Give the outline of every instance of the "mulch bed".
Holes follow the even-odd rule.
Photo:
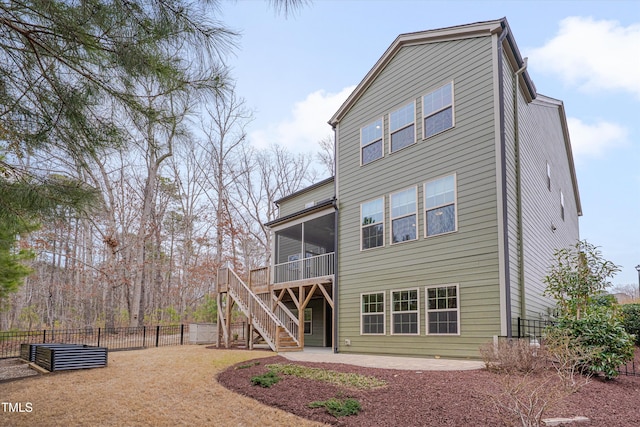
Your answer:
[[[274,363],[288,364],[293,362],[279,356],[255,360],[256,365],[238,370],[238,365],[229,368],[218,375],[218,381],[226,388],[266,404],[314,421],[343,426],[495,426],[510,425],[509,420],[496,409],[495,398],[503,393],[504,375],[483,370],[467,371],[414,371],[368,368],[342,364],[296,362],[294,364],[377,377],[387,382],[387,386],[371,390],[353,390],[317,381],[281,375],[282,380],[269,389],[251,385],[250,378],[267,372],[266,365]],[[637,404],[640,400],[640,377],[621,376],[611,382],[596,378],[577,392],[557,402],[556,406],[545,413],[545,417],[564,417],[585,416],[591,419],[590,426],[640,426],[640,411]],[[308,408],[309,403],[335,397],[343,398],[351,397],[360,401],[363,410],[356,416],[335,418],[322,408]],[[532,381],[556,380],[555,372],[547,372],[536,377]],[[240,366],[248,366],[251,362],[245,362]]]

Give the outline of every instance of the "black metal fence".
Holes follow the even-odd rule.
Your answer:
[[[188,325],[182,325],[129,327],[115,328],[92,328],[70,329],[49,329],[34,331],[10,331],[0,332],[0,359],[16,357],[20,356],[20,344],[58,343],[81,344],[108,348],[109,351],[121,350],[138,349],[149,347],[172,346],[188,343]]]
[[[517,320],[517,338],[527,338],[531,339],[534,338],[539,341],[542,338],[545,328],[554,324],[552,321],[546,320],[538,320],[526,319],[518,317]]]

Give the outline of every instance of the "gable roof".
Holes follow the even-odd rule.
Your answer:
[[[402,48],[407,46],[487,36],[499,35],[506,31],[506,41],[509,52],[508,58],[514,62],[515,69],[518,69],[524,65],[524,61],[517,47],[506,18],[488,21],[444,28],[410,33],[400,34],[388,48],[347,99],[328,122],[334,128],[364,93],[382,71]],[[521,74],[524,82],[525,93],[529,101],[536,98],[536,89],[526,70]]]

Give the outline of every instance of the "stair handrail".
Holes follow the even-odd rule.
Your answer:
[[[235,272],[233,269],[229,268],[229,272],[235,280],[229,280],[229,292],[235,294],[237,302],[242,305],[241,307],[246,314],[255,320],[254,324],[275,352],[277,350],[277,345],[276,341],[277,335],[277,326],[282,326],[282,324],[261,299],[256,296]],[[247,294],[248,299],[241,294]]]

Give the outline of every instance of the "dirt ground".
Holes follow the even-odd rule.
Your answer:
[[[268,363],[292,363],[270,352],[209,349],[203,346],[177,346],[110,353],[107,368],[62,372],[0,381],[0,426],[278,426],[316,426],[329,424],[345,426],[510,426],[510,419],[496,409],[496,397],[505,401],[505,385],[519,386],[520,377],[505,377],[485,370],[467,371],[408,371],[367,368],[349,365],[296,362],[297,364],[377,377],[388,382],[383,388],[361,391],[288,376],[271,388],[252,386],[249,378],[266,372]],[[620,377],[613,381],[594,380],[579,391],[560,400],[553,398],[555,373],[526,379],[527,384],[540,387],[539,396],[556,404],[547,409],[545,417],[587,416],[592,421],[585,426],[627,427],[640,425],[640,414],[635,403],[640,401],[640,377]],[[308,403],[331,398],[355,397],[362,403],[362,411],[359,415],[337,419],[320,408],[310,409]],[[14,362],[6,362],[10,369],[15,369]]]
[[[274,353],[207,349],[203,346],[187,346],[165,347],[142,350],[113,352],[109,354],[107,367],[87,370],[64,371],[0,383],[0,402],[12,403],[13,408],[24,412],[9,412],[9,406],[0,403],[0,426],[189,426],[315,426],[320,425],[232,392],[218,384],[215,376],[227,367],[245,360],[269,356]]]

